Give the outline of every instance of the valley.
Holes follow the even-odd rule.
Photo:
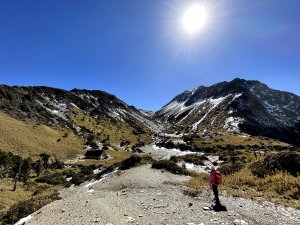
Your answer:
[[[258,81],[235,80],[228,82],[222,82],[209,87],[201,86],[178,95],[161,109],[155,112],[140,110],[128,105],[117,97],[102,91],[74,89],[70,91],[47,87],[21,87],[0,85],[0,180],[0,224],[12,224],[29,215],[34,216],[27,224],[89,224],[93,223],[108,224],[234,224],[298,224],[300,216],[300,179],[299,175],[300,161],[300,97],[290,93],[273,90]],[[216,212],[204,209],[212,204],[212,199],[208,199],[207,175],[213,165],[218,167],[224,175],[224,183],[222,187],[221,200],[227,208],[228,212]],[[90,160],[84,156],[89,150],[98,155]],[[13,180],[18,181],[16,191],[12,192]],[[51,217],[54,213],[60,216]],[[261,207],[259,212],[254,210]],[[81,211],[86,207],[87,211]]]

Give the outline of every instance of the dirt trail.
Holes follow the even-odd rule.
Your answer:
[[[206,225],[211,224],[261,224],[266,225],[283,224],[300,224],[300,211],[290,208],[286,208],[269,203],[258,203],[254,201],[243,199],[221,196],[221,201],[227,208],[228,212],[215,212],[211,210],[204,210],[204,207],[212,205],[212,201],[205,192],[202,197],[192,198],[182,194],[183,186],[177,186],[165,184],[165,181],[181,182],[190,178],[189,177],[179,176],[157,170],[151,169],[150,164],[125,171],[121,173],[115,173],[109,176],[100,182],[92,184],[85,184],[75,188],[73,187],[63,190],[61,194],[62,199],[44,207],[32,215],[32,219],[26,224],[33,225],[78,225],[99,224],[104,225],[108,224],[119,225],[123,224],[158,225],[197,225],[202,224]]]

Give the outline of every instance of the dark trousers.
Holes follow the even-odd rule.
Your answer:
[[[214,183],[213,182],[212,187],[215,198],[215,202],[217,206],[220,206],[221,204],[219,198],[218,188],[218,184]]]

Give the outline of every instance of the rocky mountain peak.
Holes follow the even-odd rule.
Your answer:
[[[177,96],[160,110],[155,113],[155,116],[158,121],[163,122],[168,129],[175,130],[179,127],[186,131],[213,130],[225,129],[231,132],[246,133],[256,135],[266,136],[292,143],[300,143],[300,97],[291,93],[274,90],[259,81],[236,78],[229,82],[221,82],[208,87],[200,86],[194,89],[186,91]]]

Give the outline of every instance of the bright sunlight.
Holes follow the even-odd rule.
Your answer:
[[[189,6],[184,13],[182,19],[182,25],[185,31],[190,34],[194,34],[200,31],[205,25],[207,21],[207,16],[208,18],[207,12],[204,7],[199,4],[196,4]]]

